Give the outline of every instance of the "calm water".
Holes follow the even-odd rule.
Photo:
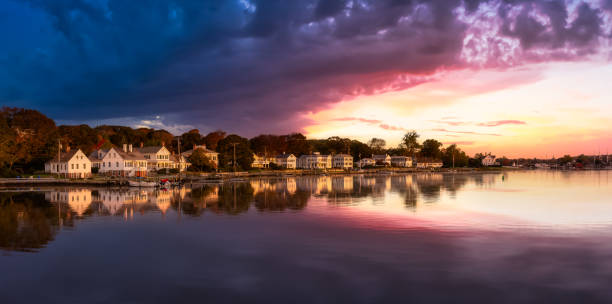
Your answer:
[[[519,303],[611,303],[612,296],[612,172],[561,172],[532,171],[488,174],[430,174],[379,176],[340,176],[253,180],[242,183],[201,186],[172,191],[139,191],[135,189],[84,188],[52,188],[3,190],[0,195],[0,302],[5,303],[159,303],[197,302],[338,303]]]

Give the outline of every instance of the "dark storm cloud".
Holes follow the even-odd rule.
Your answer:
[[[482,1],[469,0],[409,1],[396,0],[372,1],[263,0],[257,1],[162,1],[84,0],[28,1],[8,0],[0,6],[0,38],[7,43],[0,46],[0,103],[37,108],[57,119],[83,120],[168,114],[176,119],[173,123],[226,129],[252,135],[258,132],[283,132],[298,129],[308,122],[298,115],[326,108],[332,103],[358,95],[404,89],[426,81],[438,70],[460,68],[466,64],[461,58],[466,33],[470,25],[459,20],[457,8],[464,8],[467,15],[483,9]],[[503,24],[500,34],[517,39],[525,50],[567,50],[571,55],[593,52],[602,33],[602,11],[585,4],[579,4],[576,18],[568,18],[568,7],[560,1],[503,1],[496,13]],[[534,9],[550,23],[545,25],[531,13]]]

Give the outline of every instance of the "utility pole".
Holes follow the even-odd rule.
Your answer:
[[[236,145],[239,143],[232,143],[233,147],[233,170],[235,174],[236,172]]]
[[[62,140],[58,139],[58,153],[57,158],[56,169],[58,177],[59,179],[60,177],[60,155],[62,146],[61,145],[61,141]]]
[[[182,161],[180,149],[181,147],[180,140],[180,136],[177,137],[178,145],[178,152],[179,166],[178,171],[179,169],[178,177],[180,183],[181,177]]]

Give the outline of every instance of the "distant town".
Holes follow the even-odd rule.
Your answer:
[[[374,138],[365,143],[354,139],[335,137],[324,139],[309,139],[299,133],[280,135],[263,134],[249,139],[235,134],[228,134],[219,130],[203,135],[194,129],[177,137],[164,130],[118,126],[100,126],[93,128],[87,125],[65,126],[56,126],[55,122],[38,111],[25,109],[4,107],[0,112],[0,177],[10,177],[43,174],[72,178],[88,178],[93,175],[131,177],[135,178],[178,173],[296,170],[338,170],[350,171],[382,168],[393,168],[421,170],[440,170],[444,168],[496,168],[587,169],[610,168],[609,155],[574,156],[566,155],[560,158],[542,159],[511,159],[485,152],[469,156],[456,145],[445,146],[435,139],[421,140],[417,131],[409,131],[402,137],[400,146],[388,148],[384,139]]]

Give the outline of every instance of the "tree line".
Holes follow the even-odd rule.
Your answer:
[[[253,159],[253,154],[270,157],[285,153],[298,156],[315,152],[323,154],[351,154],[355,160],[368,157],[374,154],[384,154],[441,159],[448,168],[453,165],[460,167],[479,164],[479,160],[468,157],[465,152],[455,145],[444,147],[442,143],[434,139],[429,139],[419,142],[419,134],[414,131],[407,132],[397,147],[388,148],[385,139],[373,138],[365,143],[358,140],[335,136],[324,139],[309,139],[301,133],[292,133],[283,135],[263,134],[249,139],[236,134],[228,134],[221,129],[201,135],[198,129],[193,129],[176,137],[166,130],[157,130],[150,128],[133,128],[125,126],[102,125],[93,128],[85,124],[56,126],[54,121],[36,110],[4,107],[0,111],[0,175],[5,176],[32,173],[44,169],[44,163],[55,155],[59,148],[58,142],[64,147],[77,148],[88,154],[99,148],[121,147],[125,144],[148,146],[164,145],[173,153],[177,153],[180,139],[181,151],[192,149],[194,145],[205,145],[209,149],[219,153],[219,169],[232,169],[233,163],[234,145],[236,150],[237,168],[241,170],[249,169]],[[204,166],[200,169],[209,168],[211,166]]]

